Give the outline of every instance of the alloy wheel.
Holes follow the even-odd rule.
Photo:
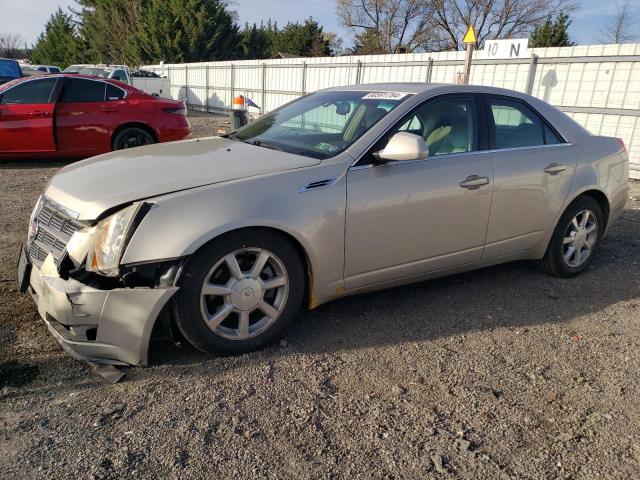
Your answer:
[[[566,265],[572,268],[576,268],[582,266],[590,257],[598,239],[598,222],[595,213],[588,209],[580,211],[571,221],[566,229],[563,241],[563,258]]]
[[[200,308],[205,324],[216,334],[230,340],[245,340],[258,335],[266,330],[278,319],[285,307],[289,291],[289,280],[283,262],[273,253],[260,248],[244,248],[230,253],[217,262],[205,277],[201,290]]]

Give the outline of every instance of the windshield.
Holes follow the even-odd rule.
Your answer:
[[[2,59],[4,60],[0,60],[0,77],[7,77],[18,78],[22,75],[18,63],[12,60],[6,60]]]
[[[85,68],[81,65],[71,65],[69,66],[62,71],[65,73],[78,73],[78,71],[83,68]]]
[[[264,116],[258,120],[231,134],[229,138],[265,147],[320,159],[330,158],[342,152],[355,142],[369,129],[411,95],[403,92],[338,91],[325,91],[309,95]]]
[[[85,67],[79,69],[78,73],[84,75],[93,76],[103,78],[108,78],[111,72],[111,71],[106,69],[100,68]]]

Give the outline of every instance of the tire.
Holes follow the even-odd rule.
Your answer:
[[[554,232],[544,257],[540,262],[540,266],[545,272],[558,277],[572,277],[582,272],[589,266],[599,247],[605,224],[603,212],[599,203],[591,197],[583,196],[577,199],[566,209],[559,221]]]
[[[305,287],[305,275],[302,261],[295,247],[283,236],[273,231],[252,229],[234,232],[220,237],[204,247],[190,258],[178,283],[180,288],[175,305],[176,324],[181,333],[193,346],[206,353],[217,354],[238,354],[254,350],[276,341],[294,320],[301,306]],[[234,267],[231,257],[237,261]]]
[[[155,137],[148,130],[137,127],[127,127],[120,131],[114,138],[112,147],[113,151],[153,144],[156,143]]]

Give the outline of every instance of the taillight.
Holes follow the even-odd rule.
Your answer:
[[[627,156],[628,154],[628,150],[623,140],[624,139],[618,138],[618,143],[620,147],[625,153]]]
[[[168,108],[162,109],[165,111],[164,112],[182,115],[186,116],[187,114],[187,110],[185,106],[184,105],[179,107],[173,108]]]

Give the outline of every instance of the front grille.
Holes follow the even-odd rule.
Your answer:
[[[73,219],[66,213],[56,207],[56,205],[44,198],[36,213],[35,218],[38,227],[35,236],[31,237],[28,251],[31,262],[39,268],[51,251],[56,266],[59,266],[66,253],[66,246],[72,235],[84,225]]]

